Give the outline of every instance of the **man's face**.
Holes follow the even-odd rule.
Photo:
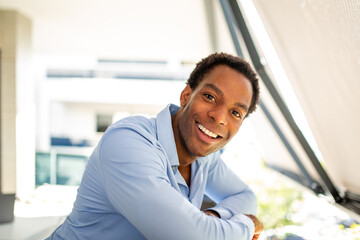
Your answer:
[[[220,149],[225,146],[238,131],[245,117],[250,106],[253,92],[251,83],[244,75],[231,68],[224,65],[218,65],[211,72],[207,74],[197,87],[193,91],[188,85],[183,91],[180,99],[181,107],[177,114],[179,114],[178,129],[177,133],[175,128],[175,140],[180,142],[180,151],[185,151],[188,156],[196,157],[205,156]]]

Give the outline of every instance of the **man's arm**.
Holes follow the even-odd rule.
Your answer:
[[[100,146],[99,157],[101,164],[106,195],[116,212],[120,213],[148,239],[154,239],[158,240],[165,239],[238,239],[251,239],[254,233],[254,223],[248,218],[242,218],[230,220],[224,220],[207,216],[196,208],[170,185],[166,172],[167,171],[165,159],[165,155],[145,137],[133,130],[129,129],[120,129],[107,133]]]
[[[203,211],[206,215],[218,217],[225,219],[230,219],[234,220],[240,216],[245,216],[249,218],[254,222],[255,230],[252,240],[255,240],[259,238],[260,234],[263,230],[263,225],[256,216],[257,210],[257,203],[256,196],[248,186],[230,169],[226,165],[221,159],[219,153],[216,153],[209,169],[207,185],[206,191],[209,196],[218,203],[215,207]]]
[[[246,214],[257,215],[257,200],[255,195],[251,189],[222,161],[218,152],[217,152],[212,160],[209,170],[206,188],[206,194],[218,204],[211,209],[215,211],[220,214],[221,218],[225,219],[229,219],[233,216],[237,214]]]

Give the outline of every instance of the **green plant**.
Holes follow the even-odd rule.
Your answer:
[[[289,225],[297,225],[291,220],[291,216],[296,210],[296,205],[303,200],[303,195],[302,191],[279,181],[277,181],[272,183],[274,184],[264,183],[265,186],[261,187],[261,191],[258,195],[259,201],[259,218],[263,223],[265,229],[272,229]]]

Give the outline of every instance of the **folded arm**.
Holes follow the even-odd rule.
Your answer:
[[[222,219],[229,219],[233,216],[237,214],[246,214],[257,215],[257,200],[255,195],[251,189],[220,159],[219,153],[217,153],[212,161],[211,165],[209,169],[208,178],[206,188],[206,194],[218,204],[211,209],[219,213]]]

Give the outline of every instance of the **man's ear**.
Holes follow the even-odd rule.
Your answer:
[[[181,106],[185,106],[188,102],[192,93],[192,90],[190,86],[188,85],[186,85],[186,86],[182,92],[180,96],[180,102]]]

